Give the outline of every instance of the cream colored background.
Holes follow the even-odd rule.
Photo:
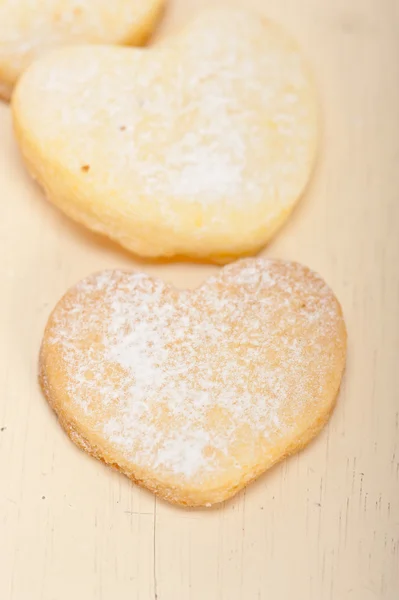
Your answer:
[[[387,0],[251,0],[268,15],[281,21],[303,44],[316,70],[324,114],[324,135],[321,156],[312,186],[287,226],[266,250],[267,255],[300,260],[320,272],[334,288],[344,307],[349,333],[348,368],[337,408],[326,430],[304,452],[279,465],[227,505],[209,511],[173,509],[77,450],[66,437],[41,396],[36,379],[37,352],[44,324],[51,308],[68,287],[91,272],[105,267],[141,267],[181,286],[194,286],[218,267],[180,265],[141,265],[115,246],[75,226],[46,203],[23,169],[12,137],[9,108],[0,104],[0,271],[0,600],[217,600],[397,600],[399,596],[399,265],[399,1]],[[204,3],[199,0],[171,0],[162,32],[181,22]]]

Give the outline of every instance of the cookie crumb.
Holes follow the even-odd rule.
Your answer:
[[[90,169],[90,165],[84,165],[81,167],[81,171],[87,173]]]
[[[126,126],[125,125],[121,125],[123,126],[120,126],[120,131],[125,131],[126,130]]]

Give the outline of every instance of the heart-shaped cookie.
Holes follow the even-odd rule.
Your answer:
[[[331,413],[339,387],[345,362],[346,334],[340,306],[330,289],[315,273],[295,263],[247,259],[226,267],[195,291],[181,291],[141,273],[105,272],[89,277],[70,290],[55,308],[46,328],[40,358],[41,383],[46,396],[71,439],[87,452],[120,470],[133,480],[171,502],[183,505],[209,505],[229,498],[275,463],[308,443],[322,427]]]
[[[13,100],[15,129],[29,169],[46,191],[48,198],[74,219],[94,230],[109,236],[137,254],[154,257],[177,255],[227,261],[233,257],[252,253],[260,248],[286,219],[307,183],[314,160],[317,132],[316,103],[307,68],[296,45],[279,28],[257,15],[241,10],[211,9],[198,17],[183,33],[153,48],[82,47],[59,50],[33,65],[22,78]]]
[[[15,82],[26,67],[38,56],[52,48],[62,45],[80,43],[139,44],[144,42],[152,31],[165,0],[80,0],[0,0],[0,98],[9,99]]]

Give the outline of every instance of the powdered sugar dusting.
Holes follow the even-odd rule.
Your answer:
[[[72,409],[93,419],[93,427],[133,464],[157,472],[167,472],[196,482],[228,465],[238,469],[243,469],[258,448],[266,449],[288,433],[306,407],[313,407],[316,417],[325,398],[325,386],[330,384],[335,371],[339,374],[344,344],[342,333],[343,323],[338,306],[331,292],[319,278],[296,264],[259,260],[241,261],[226,268],[194,292],[179,291],[140,273],[107,272],[90,277],[76,286],[59,305],[53,315],[46,338],[46,353],[51,356],[56,353],[65,376]]]
[[[88,185],[97,185],[103,197],[118,198],[118,208],[127,214],[149,198],[162,214],[166,222],[179,222],[182,206],[193,205],[206,211],[219,205],[213,222],[207,221],[208,228],[216,221],[223,222],[223,214],[228,207],[250,211],[263,205],[262,219],[268,222],[297,199],[308,179],[314,156],[316,132],[316,111],[313,87],[297,48],[278,28],[266,23],[257,16],[242,10],[216,9],[206,12],[187,28],[187,32],[156,48],[145,51],[110,48],[86,48],[71,50],[45,62],[29,75],[41,100],[35,108],[31,92],[24,108],[30,131],[36,131],[43,147],[51,148],[51,160],[56,146],[57,160],[81,179],[81,164],[90,164],[90,178],[86,178]]]
[[[86,43],[126,43],[147,24],[149,16],[160,4],[159,0],[114,0],[112,3],[106,0],[47,0],[0,0],[0,68],[8,83],[12,84],[33,59],[55,47],[67,44]]]

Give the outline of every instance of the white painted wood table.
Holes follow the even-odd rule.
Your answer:
[[[265,14],[281,22],[299,39],[313,64],[321,94],[324,127],[321,155],[312,185],[290,221],[265,251],[266,255],[300,260],[320,272],[335,290],[343,305],[349,332],[348,367],[336,411],[324,432],[304,452],[277,466],[228,504],[212,510],[182,510],[167,505],[77,450],[62,431],[40,393],[36,378],[38,346],[49,311],[68,287],[94,270],[111,267],[138,267],[133,258],[110,243],[74,225],[46,203],[22,167],[12,135],[9,107],[0,104],[0,276],[0,600],[289,600],[397,600],[399,596],[399,52],[399,1],[391,0],[252,0]],[[218,267],[171,264],[142,267],[181,286],[195,286]],[[161,34],[183,22],[205,3],[198,0],[171,0]]]

